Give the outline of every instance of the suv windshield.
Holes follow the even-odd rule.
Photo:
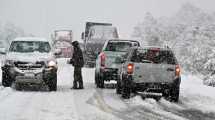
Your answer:
[[[13,41],[11,44],[9,51],[14,52],[19,52],[23,53],[28,52],[33,52],[37,51],[42,53],[46,52],[44,53],[48,53],[51,49],[51,48],[48,42],[38,41]]]
[[[176,64],[176,58],[174,56],[172,51],[168,50],[154,50],[146,49],[143,49],[139,50],[135,50],[131,58],[131,61],[136,62],[149,63],[164,64]]]
[[[110,42],[108,43],[106,48],[105,51],[113,51],[120,52],[124,52],[129,51],[127,50],[131,47],[131,43],[129,42],[120,42],[116,41],[118,42]]]

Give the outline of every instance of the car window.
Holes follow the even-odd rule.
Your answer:
[[[136,62],[145,62],[149,63],[164,64],[176,64],[176,60],[172,51],[168,50],[153,50],[147,49],[143,49],[141,50],[136,50],[133,54],[131,58],[131,61]]]
[[[13,43],[12,41],[9,51],[14,52],[22,52],[20,53],[27,52],[35,52],[35,51],[43,53],[44,52],[46,53],[50,51],[51,50],[50,46],[48,42],[36,41],[14,41]]]
[[[124,52],[129,51],[127,50],[131,47],[131,43],[129,42],[109,42],[107,45],[106,49],[104,50],[107,51],[113,51],[120,52]]]

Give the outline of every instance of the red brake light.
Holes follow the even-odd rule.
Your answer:
[[[179,77],[181,72],[180,67],[179,65],[176,65],[175,70],[175,74],[178,78]]]
[[[133,73],[134,65],[134,64],[129,63],[127,66],[127,72],[128,74],[132,74]]]
[[[102,53],[100,54],[101,62],[101,66],[103,66],[104,68],[105,64],[105,59],[106,57],[104,53]]]

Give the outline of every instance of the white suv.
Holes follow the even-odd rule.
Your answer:
[[[12,41],[9,47],[9,49],[6,53],[6,57],[4,63],[2,67],[2,84],[3,86],[8,87],[12,85],[12,83],[15,83],[15,87],[16,89],[20,89],[24,86],[26,85],[30,86],[35,85],[41,85],[46,84],[48,87],[50,91],[56,91],[57,89],[57,62],[54,54],[60,54],[60,52],[54,52],[52,48],[51,42],[49,40],[41,38],[36,38],[32,37],[30,38],[27,37],[23,38],[17,38]]]

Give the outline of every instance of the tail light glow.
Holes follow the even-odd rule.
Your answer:
[[[178,78],[179,77],[181,72],[180,67],[179,65],[176,65],[175,70],[175,74]]]
[[[104,53],[101,53],[100,56],[101,62],[101,66],[104,67],[105,67],[105,59],[106,57]]]
[[[130,63],[127,65],[127,72],[128,74],[132,74],[134,69],[134,64]]]

